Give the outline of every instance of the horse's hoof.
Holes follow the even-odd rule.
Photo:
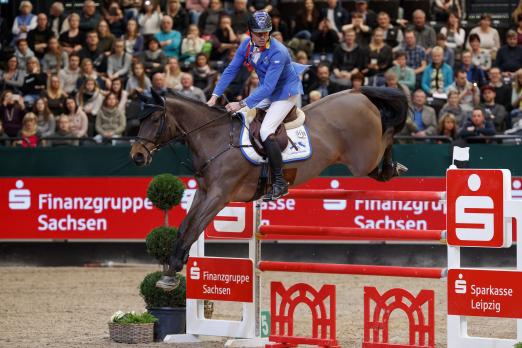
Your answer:
[[[407,172],[408,170],[409,169],[405,166],[397,162],[396,164],[395,162],[395,168],[396,176],[399,176]]]
[[[176,289],[180,284],[180,277],[179,275],[171,276],[166,276],[164,275],[160,280],[156,282],[156,287],[163,289],[163,290],[168,292]]]

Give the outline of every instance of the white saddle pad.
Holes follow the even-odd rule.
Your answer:
[[[287,135],[293,142],[297,148],[295,148],[289,140],[288,146],[282,153],[283,162],[286,163],[305,160],[311,157],[312,151],[311,144],[307,129],[304,125],[298,127],[293,129],[287,130]],[[246,159],[253,164],[258,165],[262,163],[266,163],[267,159],[260,156],[252,147],[249,137],[249,129],[243,125],[240,137],[240,144],[243,145],[240,149]],[[244,114],[240,112],[245,125],[246,123],[246,119]]]

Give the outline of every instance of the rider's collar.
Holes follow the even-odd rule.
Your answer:
[[[269,49],[270,47],[270,41],[271,39],[269,38],[266,43],[265,46],[266,47],[258,47],[257,45],[253,44],[254,48],[256,48],[260,50],[258,51],[262,51],[261,52],[265,50],[265,49]]]

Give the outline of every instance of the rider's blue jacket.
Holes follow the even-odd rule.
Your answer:
[[[255,69],[260,81],[259,87],[255,89],[253,93],[244,100],[249,109],[255,107],[258,103],[264,99],[268,99],[272,102],[281,100],[285,100],[292,96],[303,93],[302,83],[299,76],[307,67],[307,66],[293,62],[286,47],[276,39],[271,38],[266,49],[260,52],[260,56],[255,63],[253,58],[255,46],[247,39],[242,42],[235,55],[232,61],[224,71],[215,88],[213,94],[219,97],[223,94],[230,83],[233,80],[245,61]]]

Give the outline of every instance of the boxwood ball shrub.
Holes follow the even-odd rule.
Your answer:
[[[162,307],[186,307],[186,280],[184,276],[180,274],[180,285],[174,291],[167,292],[155,286],[156,282],[163,276],[162,272],[158,271],[147,275],[142,282],[140,286],[140,294],[144,299],[147,308]]]
[[[172,251],[173,241],[177,238],[178,232],[177,228],[173,227],[162,226],[154,229],[147,235],[146,240],[146,246],[148,254],[156,259],[162,264],[167,264]]]
[[[166,211],[179,204],[181,201],[185,187],[181,180],[177,177],[171,174],[160,174],[162,175],[155,176],[150,183],[147,190],[147,196],[154,206],[162,210]]]

